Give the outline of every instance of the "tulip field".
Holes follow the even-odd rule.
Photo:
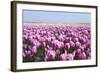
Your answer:
[[[91,59],[91,27],[89,26],[69,26],[65,25],[61,26],[54,25],[50,25],[46,24],[48,25],[23,25],[22,39],[23,41],[23,49],[22,53],[23,57],[23,62],[40,62],[47,61],[45,62],[50,61],[63,61],[80,60],[86,60]]]

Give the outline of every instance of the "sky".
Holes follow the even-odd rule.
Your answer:
[[[23,16],[23,20],[21,20],[25,23],[26,22],[40,22],[47,23],[45,22],[50,23],[64,23],[73,24],[84,23],[82,24],[87,23],[91,23],[91,13],[81,12],[71,12],[57,11],[48,11],[34,10],[23,10],[22,16],[23,14],[22,18]]]

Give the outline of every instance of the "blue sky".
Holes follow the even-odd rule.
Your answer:
[[[23,22],[41,22],[56,23],[67,23],[71,24],[82,23],[91,23],[91,14],[90,13],[76,12],[68,12],[54,11],[41,11],[37,10],[39,11],[35,10],[23,10]]]

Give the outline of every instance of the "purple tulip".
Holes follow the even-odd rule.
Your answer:
[[[60,57],[61,60],[67,60],[67,54],[63,53],[65,54],[61,54]]]
[[[81,45],[81,43],[80,42],[76,42],[75,45],[76,48],[78,49]]]
[[[73,60],[73,58],[74,58],[72,54],[68,54],[64,53],[60,55],[60,59],[65,61],[68,60]]]
[[[74,38],[73,40],[74,42],[78,42],[79,40],[79,38]]]
[[[87,40],[85,38],[81,37],[79,38],[81,43],[83,44],[87,42]]]
[[[65,37],[65,35],[61,35],[63,34],[59,35],[59,39],[60,41],[64,41]]]
[[[82,52],[82,50],[81,49],[77,49],[75,52],[75,56],[79,56]]]
[[[80,59],[86,59],[86,54],[83,52],[79,55]]]
[[[70,43],[70,47],[73,48],[75,47],[75,43],[72,41],[68,42]]]
[[[28,35],[23,35],[23,39],[26,39],[24,40],[28,39]]]
[[[57,47],[60,48],[64,48],[64,43],[62,42],[57,42]]]
[[[46,55],[45,60],[49,61],[50,60],[54,60],[56,55],[56,52],[52,50],[46,50],[48,51],[44,54]]]
[[[74,55],[72,54],[67,54],[67,59],[69,60],[73,60],[74,59]]]
[[[32,48],[32,53],[33,55],[37,54],[38,50],[37,52],[37,48],[38,47],[34,46]]]
[[[70,49],[70,44],[69,43],[65,43],[65,48],[63,49],[67,50]]]
[[[32,57],[32,52],[29,50],[25,50],[25,53],[23,53],[27,56],[25,57]]]

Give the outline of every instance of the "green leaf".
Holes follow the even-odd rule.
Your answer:
[[[69,50],[68,48],[68,53],[73,53],[75,49],[74,48],[70,48]]]
[[[45,53],[44,48],[38,48],[38,52],[37,57],[38,57],[42,60],[40,61],[44,61],[45,54],[44,51]]]

